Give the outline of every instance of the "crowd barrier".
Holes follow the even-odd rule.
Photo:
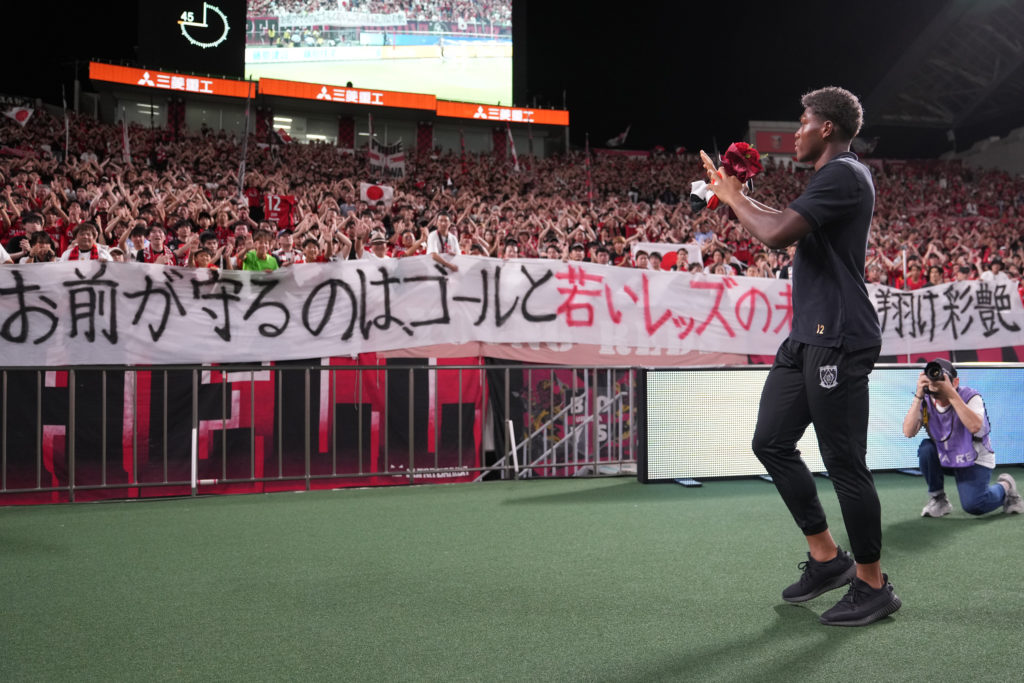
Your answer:
[[[222,366],[129,367],[125,366],[2,369],[2,424],[0,428],[0,505],[197,495],[478,480],[488,478],[590,476],[635,471],[634,370],[493,363],[484,359],[382,359],[369,354],[364,358]]]
[[[360,358],[278,362],[255,365],[129,366],[0,369],[0,501],[2,505],[282,491],[523,478],[638,474],[642,481],[764,475],[749,446],[766,367],[625,368],[548,366],[480,358],[440,359],[381,358],[369,353]],[[872,373],[867,465],[874,470],[914,469],[920,436],[904,438],[901,425],[922,364],[882,364]],[[1017,399],[1024,376],[1024,363],[958,362],[961,379],[984,396],[998,465],[1024,464],[1024,414]],[[813,472],[825,471],[811,427],[798,446]]]

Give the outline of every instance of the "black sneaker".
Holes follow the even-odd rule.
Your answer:
[[[883,574],[883,586],[879,589],[873,588],[858,578],[854,578],[846,595],[833,607],[820,616],[821,624],[840,626],[863,626],[884,618],[900,609],[902,604],[887,576]]]
[[[808,554],[808,560],[800,563],[797,567],[804,571],[799,580],[784,589],[782,596],[785,601],[795,603],[808,601],[826,592],[843,586],[850,582],[854,577],[856,573],[855,563],[848,553],[837,547],[837,557],[827,562],[819,562],[815,560]]]

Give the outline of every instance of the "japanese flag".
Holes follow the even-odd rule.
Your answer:
[[[12,119],[24,128],[28,120],[34,112],[32,108],[18,106],[20,107],[13,107],[4,112],[4,115]]]
[[[394,190],[392,186],[374,184],[362,182],[360,184],[360,199],[371,204],[376,204],[382,202],[389,207],[394,198]]]

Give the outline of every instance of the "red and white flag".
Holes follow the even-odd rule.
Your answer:
[[[4,112],[4,115],[12,119],[24,128],[27,122],[34,112],[34,110],[30,108],[21,106],[17,106],[11,108]]]
[[[512,155],[513,163],[513,170],[519,173],[520,169],[514,138],[511,132],[510,124],[506,124],[507,130],[507,134],[509,141]]]
[[[405,157],[402,140],[386,145],[371,138],[369,156],[370,166],[379,168],[387,174],[393,176],[405,176]]]
[[[360,182],[359,188],[361,200],[371,204],[384,203],[387,207],[393,202],[394,196],[394,188],[390,186],[364,182]]]
[[[617,147],[622,146],[625,142],[631,127],[631,125],[627,125],[626,129],[618,135],[606,141],[606,145],[609,147]]]

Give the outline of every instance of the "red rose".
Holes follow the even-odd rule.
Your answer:
[[[737,142],[730,145],[723,156],[721,165],[727,174],[737,177],[741,182],[745,182],[763,170],[758,151],[745,142]]]

